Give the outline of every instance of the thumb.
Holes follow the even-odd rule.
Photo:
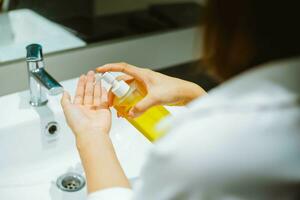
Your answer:
[[[65,109],[67,105],[71,104],[71,99],[70,94],[66,91],[65,90],[61,99],[61,104],[63,108],[64,109]]]
[[[148,109],[153,106],[157,104],[157,102],[152,96],[148,94],[149,95],[147,95],[133,107],[130,109],[129,114],[128,112],[129,117],[133,117],[133,118],[137,117],[147,110]]]

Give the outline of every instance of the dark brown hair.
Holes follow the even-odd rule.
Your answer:
[[[283,1],[275,0],[208,0],[206,3],[206,13],[204,23],[204,51],[203,60],[208,66],[209,70],[222,79],[227,79],[259,64],[270,61],[300,55],[300,3],[296,0],[287,0]]]

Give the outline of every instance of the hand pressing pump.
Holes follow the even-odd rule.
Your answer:
[[[152,142],[156,141],[158,139],[164,135],[164,130],[158,129],[157,125],[165,118],[170,114],[167,109],[160,105],[151,107],[146,111],[138,117],[134,118],[129,117],[128,114],[129,110],[137,103],[144,98],[144,96],[141,91],[139,91],[137,87],[135,82],[133,82],[129,85],[125,82],[123,80],[119,81],[109,72],[105,72],[101,77],[102,80],[108,84],[111,88],[112,93],[115,95],[113,106],[119,113],[123,116],[137,129],[147,138]]]

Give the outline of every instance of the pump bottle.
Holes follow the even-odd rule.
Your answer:
[[[150,108],[142,114],[136,118],[132,118],[128,117],[128,113],[131,108],[137,103],[145,97],[138,89],[135,82],[134,82],[129,85],[125,82],[121,80],[121,81],[116,80],[112,73],[106,72],[102,75],[101,79],[111,86],[111,91],[115,96],[113,104],[113,107],[133,125],[137,129],[148,139],[152,142],[156,141],[158,139],[164,135],[164,131],[158,129],[157,125],[166,117],[170,114],[168,110],[162,106],[154,106]]]

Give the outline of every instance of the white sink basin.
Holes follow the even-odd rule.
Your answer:
[[[83,174],[83,172],[75,145],[73,134],[66,124],[60,105],[60,96],[49,97],[49,102],[47,106],[36,108],[29,106],[28,90],[23,92],[0,97],[0,178],[0,199],[7,200],[21,199],[24,200],[37,200],[84,199],[86,194],[85,188],[77,192],[64,192],[58,189],[56,185],[56,181],[59,176],[67,172],[75,172],[79,174]],[[147,151],[152,145],[135,129],[125,120],[117,118],[113,110],[113,123],[111,135],[118,157],[127,176],[132,180],[138,176]],[[62,83],[66,90],[74,93],[77,80],[73,79]],[[54,121],[52,129],[53,135],[48,134],[47,124]],[[57,123],[58,130],[55,133],[55,123]]]

